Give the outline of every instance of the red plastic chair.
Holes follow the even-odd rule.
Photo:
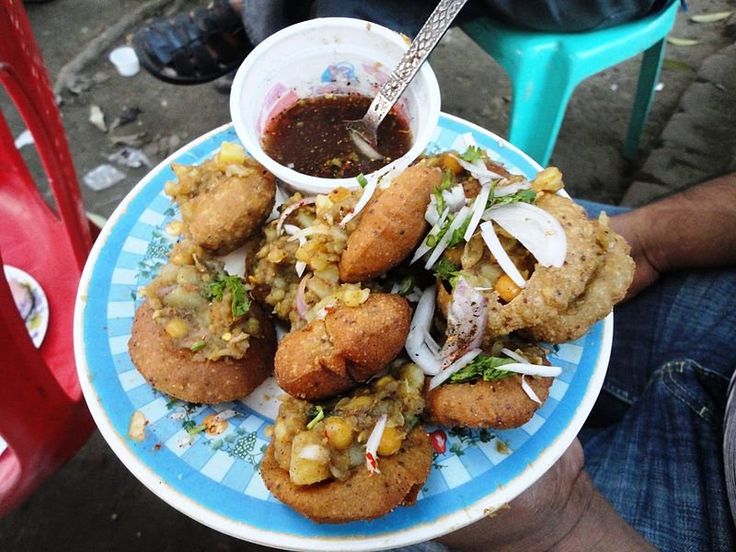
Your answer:
[[[83,266],[91,245],[91,237],[61,120],[37,44],[20,0],[0,0],[0,79],[32,134],[57,206],[57,213],[46,205],[16,147],[8,125],[0,111],[0,333],[3,345],[0,366],[0,434],[9,446],[0,456],[0,517],[25,499],[85,443],[94,427],[81,394],[74,361],[72,324],[76,291]],[[18,313],[2,271],[3,263],[22,269],[37,279],[48,297],[50,317],[48,331],[40,349],[35,348]]]

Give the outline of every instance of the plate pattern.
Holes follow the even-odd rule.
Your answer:
[[[142,302],[137,291],[157,273],[174,241],[166,227],[179,215],[163,191],[164,184],[175,177],[166,162],[153,171],[135,190],[122,211],[113,216],[113,225],[98,248],[89,272],[81,321],[83,351],[79,374],[86,379],[87,400],[104,435],[116,450],[127,449],[123,459],[136,474],[142,469],[156,474],[167,490],[160,495],[183,511],[187,508],[173,503],[176,496],[184,496],[207,512],[205,523],[240,537],[272,545],[291,546],[286,536],[300,539],[300,546],[328,549],[350,540],[352,548],[360,548],[361,541],[375,546],[379,537],[395,547],[443,533],[443,523],[463,524],[482,508],[496,507],[505,500],[501,488],[519,477],[568,429],[583,399],[591,393],[592,380],[601,378],[608,352],[604,338],[606,321],[599,322],[580,340],[550,348],[550,361],[564,369],[551,388],[548,400],[527,424],[514,430],[496,431],[451,430],[428,427],[438,445],[431,474],[413,508],[400,508],[379,521],[330,526],[311,523],[278,502],[267,491],[257,469],[267,443],[277,389],[272,382],[260,387],[248,400],[217,405],[194,405],[174,400],[152,389],[132,364],[127,349],[135,308]],[[499,138],[464,121],[443,115],[430,149],[461,148],[466,133],[512,171],[532,177],[540,168],[529,158]],[[223,141],[239,141],[231,126],[226,126],[211,132],[173,155],[174,162],[196,165],[212,155]],[[129,422],[136,410],[146,417],[145,439],[136,442],[128,436]],[[226,421],[214,431],[206,430],[205,417],[215,414]]]

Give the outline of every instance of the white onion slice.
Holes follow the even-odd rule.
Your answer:
[[[436,356],[438,355],[441,348],[439,345],[428,331],[426,331],[424,337],[424,342],[428,349]]]
[[[501,268],[512,280],[515,284],[521,288],[526,287],[526,282],[501,244],[498,238],[491,222],[485,222],[480,225],[482,238],[498,263]]]
[[[554,216],[540,208],[531,204],[521,202],[504,205],[489,208],[484,214],[483,218],[495,222],[511,235],[518,239],[543,267],[561,267],[565,260],[567,249],[567,242],[564,230],[561,225]]]
[[[430,376],[436,376],[442,369],[441,363],[426,343],[422,343],[419,347],[409,352],[410,359],[421,368],[425,375]]]
[[[521,385],[522,389],[527,395],[531,400],[541,405],[542,402],[529,384],[525,379],[525,375],[522,375],[521,380]]]
[[[283,229],[291,236],[288,240],[294,239],[298,239],[300,247],[306,244],[307,240],[306,236],[305,231],[310,229],[301,229],[295,225],[285,224]],[[302,276],[306,268],[306,262],[300,261],[295,262],[295,268],[298,276]]]
[[[466,199],[463,187],[460,185],[456,185],[448,190],[443,190],[442,195],[446,205],[450,210],[450,212],[455,212],[461,209],[465,205]]]
[[[545,377],[558,377],[562,372],[561,368],[553,366],[549,366],[526,363],[510,363],[499,366],[499,369],[525,375]]]
[[[382,414],[373,429],[366,443],[365,461],[366,467],[370,473],[380,473],[378,466],[378,461],[377,450],[379,446],[386,426],[387,418],[387,414]]]
[[[471,208],[467,206],[463,206],[455,215],[454,219],[441,239],[425,264],[425,269],[430,270],[438,260],[449,244],[455,231],[466,221],[471,212]]]
[[[506,185],[497,185],[494,189],[494,197],[504,197],[515,193],[522,190],[531,189],[532,185],[528,180],[523,180],[523,181],[511,183]]]
[[[473,212],[471,219],[464,236],[466,242],[470,240],[475,232],[480,222],[482,216],[485,211],[486,205],[491,191],[491,187],[490,183],[483,184],[479,193],[475,200],[472,208]]]
[[[463,159],[460,156],[452,155],[457,160],[459,164],[482,184],[489,182],[493,179],[502,179],[504,176],[488,169],[482,162],[477,163],[471,163]]]
[[[428,388],[430,390],[444,383],[448,378],[474,360],[482,351],[479,347],[466,353],[431,379]]]
[[[436,235],[441,228],[449,214],[449,208],[445,207],[436,224],[431,228],[416,250],[415,253],[410,262],[411,265],[432,249],[432,246],[427,245],[427,240],[430,235]],[[425,214],[425,219],[427,218]]]
[[[446,339],[439,356],[444,369],[469,350],[479,348],[486,328],[488,313],[487,307],[488,301],[483,295],[470,286],[464,278],[460,278],[456,284],[452,294],[452,299],[448,309]]]
[[[435,286],[428,286],[422,293],[414,312],[407,337],[406,344],[407,352],[411,353],[413,349],[417,349],[424,341],[424,335],[429,332],[435,308]]]
[[[301,318],[306,319],[306,315],[308,310],[305,300],[305,296],[306,286],[310,276],[304,276],[300,282],[295,296],[295,303],[297,311]]]
[[[529,364],[529,360],[519,353],[504,347],[500,352],[504,353],[508,357],[520,363],[524,363]]]
[[[281,214],[278,220],[276,228],[276,232],[277,236],[281,234],[284,224],[289,215],[301,207],[305,205],[312,204],[316,202],[316,197],[306,197],[293,204],[286,208]]]

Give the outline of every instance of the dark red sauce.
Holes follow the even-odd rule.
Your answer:
[[[369,97],[355,94],[345,95],[331,95],[302,99],[270,120],[262,140],[264,149],[274,160],[301,173],[313,176],[331,178],[347,178],[370,173],[405,154],[411,146],[411,134],[407,122],[393,109],[378,128],[378,152],[385,156],[384,160],[372,160],[366,157],[358,150],[345,127],[344,121],[362,118],[372,101]]]

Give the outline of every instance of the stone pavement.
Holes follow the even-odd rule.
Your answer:
[[[690,48],[669,48],[667,56],[674,68],[663,71],[664,90],[658,93],[643,141],[640,159],[632,166],[620,154],[639,63],[634,59],[583,82],[572,98],[552,161],[565,172],[569,188],[576,197],[638,205],[729,170],[736,170],[736,135],[733,131],[736,114],[736,35],[731,31],[736,25],[695,26],[681,15],[673,35],[699,38],[699,44]],[[153,495],[120,463],[97,432],[79,454],[28,501],[0,522],[0,550],[11,552],[40,551],[116,551],[263,550],[257,546],[223,535],[200,525]],[[210,86],[175,87],[161,83],[143,73],[127,81],[114,74],[102,55],[85,70],[86,86],[75,94],[65,93],[62,109],[69,139],[80,177],[114,153],[114,132],[103,133],[88,123],[90,105],[97,104],[112,118],[125,106],[138,106],[144,111],[137,121],[121,131],[144,135],[154,164],[161,160],[169,149],[229,120],[226,98],[213,93]],[[504,135],[510,89],[500,69],[459,31],[452,31],[431,58],[443,92],[443,109]],[[142,3],[133,0],[71,0],[58,0],[28,9],[51,76],[84,44]],[[126,181],[101,193],[84,188],[87,208],[107,216],[147,169],[126,169]],[[733,10],[733,0],[701,0],[697,6],[704,11]]]

